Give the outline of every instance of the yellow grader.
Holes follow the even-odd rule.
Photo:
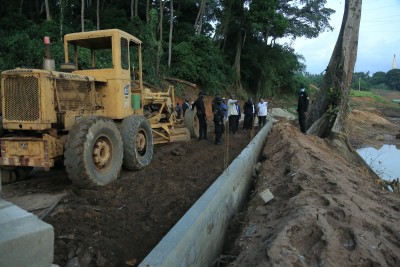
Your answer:
[[[143,89],[142,68],[141,41],[128,33],[115,29],[75,33],[65,35],[64,42],[65,63],[60,66],[61,71],[54,71],[54,62],[49,55],[49,44],[45,37],[46,50],[43,69],[18,68],[1,72],[2,98],[2,127],[0,167],[20,179],[28,174],[33,167],[42,167],[47,170],[54,166],[55,161],[63,158],[67,173],[72,182],[80,187],[89,187],[105,185],[118,178],[122,166],[129,170],[140,170],[151,162],[153,154],[153,146],[157,144],[189,140],[191,135],[197,135],[198,127],[193,112],[187,112],[184,123],[176,119],[175,112],[174,88],[170,86],[167,92],[152,93],[149,89]]]

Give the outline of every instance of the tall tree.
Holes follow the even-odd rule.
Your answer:
[[[101,0],[97,0],[96,12],[97,22],[97,30],[100,30],[100,18],[99,5],[99,1]]]
[[[86,31],[84,29],[84,18],[85,4],[85,0],[81,0],[81,30],[82,32]]]
[[[146,23],[149,23],[149,12],[150,0],[146,0]]]
[[[50,9],[48,0],[45,0],[46,14],[46,20],[48,21],[52,20],[51,14],[50,13]]]
[[[162,47],[163,25],[163,21],[164,5],[162,0],[159,0],[159,14],[160,18],[159,25],[159,36],[158,47],[157,58],[157,62],[156,66],[157,74],[159,74],[160,68],[160,64],[162,53]]]
[[[206,0],[201,0],[200,6],[197,15],[194,26],[197,37],[198,36],[201,34],[202,27],[203,21],[203,17],[205,12]]]
[[[170,69],[171,65],[172,49],[172,41],[173,25],[174,15],[173,0],[170,0],[170,25],[169,38],[169,42],[168,59],[168,66]]]
[[[339,35],[322,83],[322,86],[318,92],[315,100],[311,106],[308,119],[308,125],[313,124],[308,131],[322,137],[327,137],[331,136],[333,138],[340,135],[343,130],[343,124],[348,112],[348,102],[350,86],[357,54],[359,30],[361,16],[362,0],[346,0],[342,23]]]

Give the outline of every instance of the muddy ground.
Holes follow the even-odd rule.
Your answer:
[[[400,266],[400,201],[398,195],[384,191],[373,181],[377,178],[361,165],[341,156],[328,141],[300,133],[295,121],[279,119],[267,141],[264,151],[264,158],[249,204],[241,214],[233,219],[227,244],[219,263],[230,262],[231,266],[396,266]],[[55,228],[55,245],[54,264],[74,266],[78,260],[81,266],[136,266],[223,171],[225,160],[231,161],[250,141],[249,133],[241,130],[236,138],[231,138],[228,157],[225,151],[226,147],[213,145],[212,123],[209,118],[209,140],[172,144],[156,147],[153,160],[149,166],[138,172],[123,171],[120,179],[109,185],[96,190],[78,189],[71,185],[62,166],[47,173],[39,170],[34,172],[29,180],[3,186],[2,197],[7,200],[28,196],[59,196],[57,206],[49,213],[44,210],[34,210]],[[383,117],[385,109],[377,110],[365,109],[364,100],[350,118],[350,125],[357,125],[349,135],[352,145],[361,145],[373,139],[374,144],[397,141],[393,136],[400,127]],[[261,204],[256,194],[268,188],[276,198],[266,204]],[[399,110],[389,110],[391,118],[400,118]],[[372,114],[377,116],[375,122],[371,123]]]
[[[122,171],[121,178],[109,185],[93,190],[74,188],[68,179],[63,167],[46,172],[38,170],[31,174],[29,180],[3,186],[2,199],[19,202],[24,197],[25,202],[38,201],[34,196],[38,196],[41,200],[54,196],[62,198],[59,203],[43,220],[53,226],[55,230],[55,244],[54,263],[64,267],[69,262],[73,267],[78,259],[80,266],[135,266],[142,261],[149,252],[207,189],[223,171],[225,162],[230,162],[241,152],[251,139],[250,132],[239,130],[236,136],[230,138],[228,153],[226,145],[214,145],[213,124],[208,118],[208,140],[199,141],[193,138],[190,142],[168,144],[155,147],[153,159],[150,165],[138,172]],[[41,217],[45,211],[33,206],[32,211]]]
[[[265,160],[262,162],[254,191],[245,210],[233,219],[224,254],[219,259],[219,263],[230,263],[229,266],[400,266],[400,195],[381,190],[378,177],[362,165],[357,157],[344,157],[332,142],[310,135],[303,135],[291,122],[281,119],[274,126],[267,140],[263,153]],[[400,129],[400,124],[396,123],[400,117],[400,109],[371,108],[372,99],[357,99],[355,105],[361,110],[354,110],[346,123],[350,141],[354,146],[371,145],[378,146],[384,143],[396,144],[400,148],[400,140],[395,138]],[[267,189],[273,193],[274,199],[264,205],[257,194]],[[391,116],[385,118],[384,113]]]

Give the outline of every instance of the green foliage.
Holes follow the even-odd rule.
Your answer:
[[[200,84],[204,87],[207,88],[209,93],[214,93],[222,90],[226,86],[227,78],[232,77],[231,71],[228,65],[226,64],[223,56],[213,42],[208,37],[203,36],[189,38],[188,42],[181,42],[173,47],[173,55],[171,74],[186,80]]]
[[[143,77],[146,82],[161,85],[163,77],[167,75],[197,83],[205,90],[212,93],[229,89],[244,98],[248,95],[273,96],[282,93],[292,93],[300,83],[309,83],[298,75],[304,70],[300,56],[295,54],[291,48],[275,44],[276,39],[285,36],[297,37],[301,36],[314,37],[323,31],[330,29],[329,18],[333,11],[324,7],[326,0],[298,1],[260,0],[247,1],[237,0],[207,0],[200,37],[195,35],[194,23],[199,11],[199,1],[181,1],[175,4],[172,46],[172,61],[171,68],[167,69],[167,55],[169,24],[169,2],[165,2],[164,10],[159,11],[159,1],[151,2],[150,8],[149,21],[146,21],[146,1],[139,1],[139,14],[131,20],[130,1],[114,0],[112,1],[100,1],[100,29],[118,28],[133,34],[142,40]],[[0,71],[17,67],[41,68],[44,53],[43,36],[50,36],[52,57],[56,60],[56,68],[64,61],[62,37],[67,33],[81,31],[81,0],[69,0],[49,1],[52,21],[46,21],[46,11],[42,8],[43,1],[0,1]],[[96,1],[85,1],[85,31],[95,30],[97,26]],[[232,69],[239,41],[242,45],[240,60],[240,82],[244,88],[232,88],[236,77]],[[97,66],[108,66],[109,55],[96,52]],[[163,11],[163,38],[159,41],[159,13]],[[218,25],[213,38],[214,29],[212,25]],[[89,57],[88,51],[81,52]],[[88,59],[82,64],[88,64]],[[158,69],[157,62],[161,64]]]
[[[369,97],[374,99],[379,102],[388,102],[382,97],[377,95],[372,92],[368,91],[365,91],[351,90],[349,94],[352,97]]]
[[[357,72],[353,74],[352,79],[351,89],[355,90],[359,90],[368,91],[370,90],[371,77],[369,76],[369,72],[365,73],[361,72]]]
[[[385,84],[392,90],[396,90],[400,91],[400,69],[392,69],[386,73],[386,79]]]
[[[372,75],[371,81],[371,85],[375,85],[384,84],[386,80],[386,73],[381,71],[382,72],[377,72]]]

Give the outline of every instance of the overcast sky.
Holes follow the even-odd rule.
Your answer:
[[[355,72],[365,72],[370,71],[370,74],[380,71],[388,72],[392,67],[393,55],[396,54],[397,62],[397,67],[400,67],[400,0],[364,0],[362,3],[362,12],[357,59],[355,68]],[[320,34],[319,38],[310,39],[298,38],[293,44],[296,53],[303,55],[306,59],[307,71],[313,74],[319,74],[324,70],[328,64],[339,33],[344,9],[344,0],[327,0],[327,7],[334,9],[337,12],[331,16],[331,24],[335,29],[331,32],[327,32]]]

